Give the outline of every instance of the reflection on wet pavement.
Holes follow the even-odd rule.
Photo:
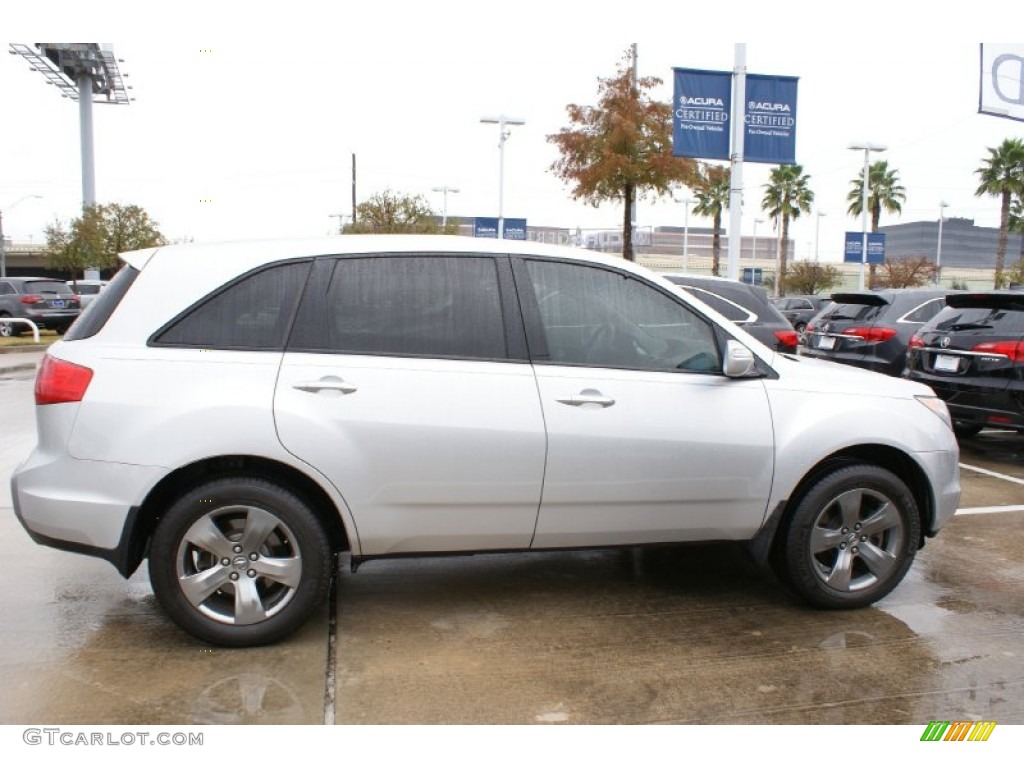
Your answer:
[[[612,552],[560,553],[367,563],[356,576],[343,575],[340,587],[337,723],[675,723],[916,724],[938,718],[995,719],[1002,723],[1024,721],[1022,618],[1018,599],[998,613],[983,603],[957,607],[953,595],[970,602],[970,590],[959,592],[932,578],[939,549],[929,544],[905,585],[878,607],[849,612],[811,610],[787,595],[769,574],[749,564],[738,549],[722,546]],[[958,579],[957,566],[942,564],[949,578]]]

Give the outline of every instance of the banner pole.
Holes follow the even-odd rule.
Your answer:
[[[746,43],[736,43],[732,104],[733,113],[730,117],[733,131],[730,176],[728,255],[727,275],[729,279],[739,280],[742,237],[743,174],[746,102]]]

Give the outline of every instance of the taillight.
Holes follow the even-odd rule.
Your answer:
[[[45,355],[38,370],[35,386],[35,400],[37,405],[42,405],[81,401],[91,381],[94,372],[86,367]]]
[[[46,300],[40,295],[25,295],[20,298],[20,302],[24,304],[35,304],[40,303]]]
[[[893,338],[896,334],[896,330],[892,328],[876,326],[870,327],[851,327],[842,331],[843,335],[855,336],[859,337],[868,342],[875,343],[885,341]]]
[[[910,340],[908,344],[908,348],[922,348],[926,345],[923,339],[919,334],[915,334]]]
[[[971,351],[1005,356],[1013,363],[1024,361],[1024,342],[1004,341],[998,342],[986,342],[978,344],[973,347]]]
[[[774,334],[780,344],[787,347],[795,348],[799,342],[799,334],[794,330],[775,330]]]

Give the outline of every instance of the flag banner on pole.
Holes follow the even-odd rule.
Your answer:
[[[796,164],[795,142],[796,136],[797,77],[748,74],[746,78],[746,130],[744,144],[744,161],[777,164]]]
[[[1024,121],[1024,43],[1007,43],[1001,44],[981,43],[981,59],[979,112],[1012,119]]]
[[[863,251],[863,232],[847,232],[844,237],[844,263],[861,263],[865,261],[862,257]],[[871,264],[880,264],[885,262],[885,246],[886,238],[885,233],[868,233],[868,252],[866,263]]]
[[[732,73],[728,72],[674,68],[673,127],[673,155],[693,158],[726,160],[730,158],[730,113]]]

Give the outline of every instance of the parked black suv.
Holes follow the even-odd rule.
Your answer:
[[[988,291],[990,292],[954,294],[947,297],[945,308],[912,337],[904,376],[928,385],[946,402],[954,421],[954,431],[961,437],[973,435],[986,426],[1008,427],[1024,430],[1024,291]]]
[[[0,277],[0,318],[20,318],[30,320],[39,327],[55,330],[62,334],[77,318],[81,311],[81,301],[63,281],[44,277]],[[0,337],[11,337],[29,331],[29,325],[22,323],[0,322]]]
[[[665,278],[681,287],[775,351],[792,353],[796,351],[799,336],[790,323],[773,304],[764,288],[720,277],[679,274],[665,274]]]
[[[831,296],[811,295],[790,296],[773,299],[773,303],[780,312],[791,324],[798,333],[802,333],[810,320],[829,305],[832,301]]]
[[[913,334],[945,307],[944,300],[950,290],[931,288],[891,289],[831,294],[833,302],[807,324],[800,354],[851,365],[894,376],[900,376],[904,370],[907,346]]]

